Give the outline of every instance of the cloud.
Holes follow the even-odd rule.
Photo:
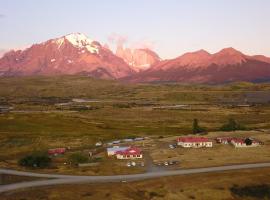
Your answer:
[[[0,18],[5,18],[6,16],[4,14],[0,14]]]
[[[122,46],[126,43],[128,42],[128,37],[124,35],[122,35],[115,33],[111,33],[113,34],[109,35],[108,39],[109,43],[114,44],[118,46]]]
[[[125,48],[138,49],[149,49],[153,50],[155,48],[156,44],[156,42],[154,41],[152,41],[146,38],[141,39],[137,40],[130,40],[130,38],[128,36],[119,34],[117,33],[113,33],[109,35],[107,39],[108,41],[108,42],[112,48],[113,49],[117,48],[117,47],[121,46]]]
[[[140,40],[131,44],[131,48],[136,49],[141,49],[139,48],[146,49],[154,49],[155,45],[156,47],[156,42],[145,39],[141,39],[143,40]]]

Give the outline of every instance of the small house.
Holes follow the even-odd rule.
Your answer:
[[[213,146],[212,141],[211,142],[208,138],[200,137],[181,137],[177,139],[177,145],[178,145],[185,148],[194,148],[207,147],[211,147]]]
[[[133,141],[143,141],[145,139],[142,137],[138,137],[133,139],[135,140]]]
[[[66,152],[66,148],[57,148],[53,149],[49,149],[48,152],[49,155],[55,155],[55,156],[60,154],[64,154]]]
[[[131,139],[123,139],[123,142],[133,142],[135,140]]]
[[[95,146],[98,147],[102,146],[104,144],[100,141],[98,142],[96,142]]]
[[[240,138],[235,138],[231,140],[231,144],[236,148],[243,147],[256,147],[263,144],[263,143],[257,140],[250,138],[244,138],[246,139]]]
[[[229,144],[233,138],[231,137],[218,137],[215,139],[217,143],[224,144]]]
[[[139,148],[135,147],[130,147],[130,148],[123,150],[115,152],[117,153],[115,154],[117,159],[138,159],[143,157],[142,152]]]

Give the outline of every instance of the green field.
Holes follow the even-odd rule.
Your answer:
[[[91,148],[97,140],[108,141],[133,136],[170,136],[188,134],[192,133],[192,122],[194,118],[198,119],[201,125],[209,131],[217,131],[228,119],[232,117],[249,129],[270,129],[270,84],[239,83],[215,86],[205,85],[159,84],[143,84],[133,85],[112,81],[97,80],[87,77],[65,76],[61,77],[0,78],[0,106],[10,106],[14,108],[9,112],[0,114],[0,164],[6,166],[14,162],[22,156],[33,151],[47,150],[49,148],[63,146],[78,149]],[[175,105],[185,105],[185,107],[176,108],[168,107]],[[243,104],[249,104],[249,107],[238,107]],[[75,98],[86,102],[71,101]]]

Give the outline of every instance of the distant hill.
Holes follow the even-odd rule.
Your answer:
[[[173,82],[196,83],[208,83],[213,84],[220,83],[244,81],[257,82],[270,80],[270,58],[263,56],[248,56],[232,48],[226,48],[214,54],[211,54],[203,50],[197,51],[198,52],[187,53],[174,59],[165,60],[157,63],[147,70],[124,79],[131,82]]]

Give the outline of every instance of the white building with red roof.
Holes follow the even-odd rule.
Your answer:
[[[200,137],[181,137],[177,139],[177,144],[182,147],[187,148],[193,148],[208,147],[212,147],[213,145],[212,140],[211,142],[208,138]]]
[[[135,147],[130,147],[130,148],[123,150],[117,151],[115,154],[117,159],[138,159],[143,157],[142,151],[139,148]]]
[[[235,139],[232,137],[218,137],[215,139],[217,143],[223,144],[227,144],[231,143],[231,140]]]
[[[231,140],[231,144],[235,147],[237,148],[238,147],[256,147],[263,144],[262,142],[251,138],[234,138]]]

